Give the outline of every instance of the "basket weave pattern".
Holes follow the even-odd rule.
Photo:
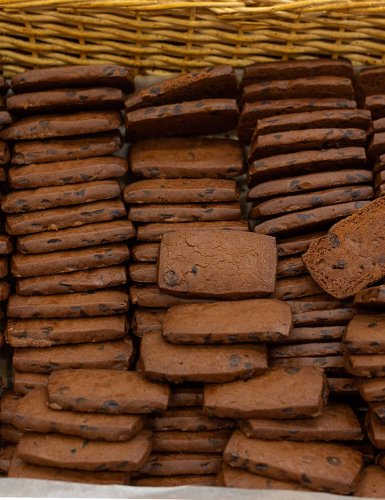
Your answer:
[[[158,74],[173,71],[182,71],[215,64],[228,64],[240,68],[252,63],[280,59],[328,56],[349,58],[356,64],[385,64],[385,1],[347,0],[122,0],[0,0],[0,62],[7,76],[35,67],[46,67],[55,65],[112,63],[133,66],[139,73]]]

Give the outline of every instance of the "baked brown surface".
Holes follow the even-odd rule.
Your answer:
[[[385,472],[383,468],[375,465],[370,465],[364,469],[361,475],[355,491],[355,496],[360,497],[383,498],[385,494]]]

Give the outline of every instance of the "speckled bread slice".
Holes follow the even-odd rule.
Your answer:
[[[15,167],[11,167],[8,171],[10,186],[14,189],[29,189],[44,188],[48,186],[66,186],[79,183],[97,181],[121,177],[127,173],[128,169],[127,160],[114,156],[103,156],[105,157],[88,158],[77,160],[72,160],[49,163],[41,163]]]
[[[385,303],[385,286],[381,285],[373,287],[366,288],[357,292],[354,298],[354,304],[359,307],[378,308],[382,308]]]
[[[277,280],[274,295],[274,297],[280,300],[286,300],[297,299],[303,297],[315,295],[323,293],[322,289],[319,286],[309,275],[303,275],[305,276],[300,276],[285,278]]]
[[[57,468],[53,467],[42,467],[38,465],[28,463],[23,461],[16,453],[11,463],[8,477],[13,478],[25,478],[46,480],[53,481],[66,481],[76,483],[103,484],[108,485],[115,485],[119,484],[124,485],[130,484],[130,476],[128,472],[94,471],[90,472],[81,470]]]
[[[376,465],[370,465],[364,469],[361,475],[358,483],[355,490],[354,496],[359,497],[382,498],[385,496],[385,472],[383,468]]]
[[[352,202],[360,200],[371,200],[374,196],[373,187],[369,186],[347,187],[340,187],[332,189],[327,189],[319,191],[315,191],[308,193],[289,195],[270,199],[256,205],[252,208],[249,214],[249,218],[254,219],[265,217],[270,217],[310,209]]]
[[[206,453],[202,454],[194,453],[169,453],[165,454],[152,454],[147,462],[139,471],[140,474],[152,476],[168,476],[192,474],[203,477],[208,474],[215,474],[220,470],[223,460],[221,454],[214,454]]]
[[[122,138],[119,132],[114,132],[77,139],[54,139],[42,141],[40,140],[19,141],[14,144],[12,152],[11,163],[15,165],[26,165],[38,163],[49,163],[59,161],[86,159],[92,157],[99,157],[105,155],[110,155],[118,151],[122,145]]]
[[[7,474],[9,470],[11,464],[12,458],[15,452],[16,447],[15,444],[4,444],[0,449],[0,473],[3,474]]]
[[[113,220],[91,224],[86,224],[80,227],[76,227],[53,231],[48,231],[22,236],[17,239],[17,247],[20,252],[24,254],[35,254],[65,250],[77,248],[91,247],[97,245],[123,242],[135,236],[135,229],[131,221],[125,220]]]
[[[145,334],[153,332],[158,333],[162,333],[163,319],[166,313],[166,309],[155,309],[135,308],[132,319],[132,331],[136,336],[141,337]]]
[[[350,216],[370,203],[369,201],[354,201],[299,211],[282,215],[275,218],[266,220],[255,227],[254,231],[260,234],[275,236],[284,236],[331,225],[339,220]],[[310,254],[312,248],[316,248],[318,239],[310,245],[310,247],[304,255],[306,260]],[[307,263],[305,259],[309,272],[313,275]],[[346,220],[341,222],[346,224]]]
[[[55,370],[62,370],[71,368],[76,369],[102,369],[127,370],[130,366],[133,358],[134,352],[133,344],[131,338],[127,337],[126,339],[111,342],[68,345],[43,348],[16,348],[13,355],[13,365],[16,370],[31,373],[50,373]]]
[[[328,377],[328,382],[331,394],[338,395],[358,395],[358,389],[355,382],[355,378],[344,378],[340,377],[336,378],[332,377]]]
[[[193,296],[234,299],[261,296],[265,296],[274,292],[276,269],[276,247],[275,240],[250,233],[236,233],[228,231],[215,232],[205,231],[200,232],[184,231],[164,234],[160,247],[158,284],[161,290],[183,295],[189,297]],[[238,280],[233,280],[236,274]]]
[[[14,371],[13,376],[13,386],[15,391],[19,394],[27,394],[32,390],[36,388],[41,388],[47,386],[48,380],[48,374],[29,373]]]
[[[172,306],[167,312],[163,320],[163,335],[167,341],[178,344],[209,344],[247,342],[269,342],[288,337],[291,329],[291,309],[289,305],[273,299],[253,299],[240,301],[220,302],[208,304],[191,304]],[[236,323],[229,318],[240,318]]]
[[[150,454],[151,446],[151,434],[147,431],[142,431],[130,440],[121,442],[111,442],[92,440],[52,433],[48,434],[24,433],[18,447],[18,455],[27,462],[38,465],[90,471],[128,471],[136,470],[145,464]]]
[[[330,355],[326,356],[303,357],[285,358],[279,358],[271,360],[270,366],[275,367],[285,367],[290,369],[294,369],[308,367],[321,368],[329,375],[339,375],[346,376],[346,371],[343,356],[339,355]]]
[[[5,389],[2,393],[0,400],[0,422],[3,424],[12,424],[14,412],[17,406],[20,399],[20,396],[10,391]]]
[[[278,257],[283,257],[300,254],[304,253],[308,248],[311,241],[325,235],[327,233],[324,231],[314,233],[306,233],[306,234],[284,239],[278,239],[277,244],[277,249]]]
[[[244,169],[243,151],[238,141],[230,139],[218,138],[192,137],[180,138],[174,138],[151,139],[145,139],[134,142],[129,152],[129,162],[131,171],[136,177],[155,178],[200,178],[204,177],[215,178],[233,178],[243,173]]]
[[[371,184],[373,179],[373,175],[371,171],[367,170],[339,170],[341,171],[315,173],[263,182],[255,186],[248,192],[247,196],[249,200],[262,199],[290,194],[303,193],[327,188],[329,189],[344,186],[351,186],[363,184]]]
[[[303,60],[295,60],[279,61],[260,63],[256,63],[245,67],[241,83],[241,87],[257,82],[280,80],[284,78],[288,79],[303,78],[322,76],[332,76],[345,77],[352,80],[354,77],[353,67],[351,62],[347,60],[317,59],[307,59]]]
[[[13,416],[13,422],[15,426],[24,432],[32,431],[30,432],[47,433],[56,432],[62,434],[76,436],[92,440],[97,439],[108,441],[127,441],[133,438],[143,427],[145,423],[143,416],[139,415],[107,415],[99,413],[86,413],[66,411],[57,411],[49,408],[47,388],[33,390],[22,398],[19,402]]]
[[[218,475],[218,481],[217,486],[223,486],[232,488],[236,488],[258,490],[286,490],[307,491],[311,491],[306,488],[296,483],[269,478],[265,477],[239,469],[234,468],[224,464],[223,465],[222,469]]]
[[[121,191],[118,181],[114,180],[106,180],[75,184],[71,186],[61,186],[41,188],[32,190],[25,190],[9,193],[2,199],[1,204],[2,211],[8,213],[14,213],[31,212],[37,210],[42,210],[64,206],[77,205],[84,203],[89,203],[119,197]]]
[[[214,384],[206,385],[204,391],[204,412],[209,415],[225,418],[271,418],[284,419],[302,417],[317,416],[321,414],[327,398],[328,392],[326,377],[319,368],[309,367],[300,368],[290,367],[276,367],[263,374],[245,381],[237,381],[227,384]]]
[[[99,246],[87,248],[30,255],[16,254],[12,256],[11,265],[12,274],[16,277],[42,276],[61,273],[65,273],[89,269],[104,267],[120,264],[129,259],[130,254],[127,245],[116,243],[117,244]]]
[[[75,136],[113,131],[118,129],[121,124],[121,120],[120,113],[116,111],[94,111],[92,112],[81,112],[69,114],[57,115],[44,115],[22,118],[4,130],[0,132],[0,138],[4,140],[28,140],[32,139],[37,140],[61,137]]]
[[[382,221],[385,210],[385,199],[379,198],[331,228],[326,236],[313,242],[303,257],[306,265],[313,278],[329,293],[338,298],[344,298],[353,295],[369,285],[385,277],[385,266],[382,256],[382,246],[383,232]],[[364,253],[365,263],[361,260]]]
[[[141,263],[134,263],[129,265],[129,274],[130,278],[133,282],[153,284],[157,284],[158,268],[157,264]]]
[[[170,223],[191,222],[228,221],[238,221],[242,216],[241,208],[238,202],[236,203],[212,203],[202,204],[198,203],[190,204],[150,204],[130,205],[128,216],[129,220],[136,222],[162,223],[166,222]]]
[[[159,251],[159,247],[160,247],[159,243],[139,243],[132,246],[131,249],[132,254],[132,258],[135,262],[139,262],[152,263],[157,262]]]
[[[282,259],[278,259],[277,270],[277,278],[284,278],[298,276],[306,273],[306,268],[304,264],[300,255],[298,256],[289,257]]]
[[[266,348],[264,345],[253,345],[245,344],[240,346],[236,345],[212,346],[187,346],[170,344],[158,333],[148,333],[141,339],[140,356],[137,368],[143,371],[147,378],[154,380],[178,383],[185,382],[221,383],[228,382],[238,379],[245,379],[264,372],[268,368]]]
[[[232,430],[220,430],[218,431],[199,431],[195,432],[181,431],[157,431],[153,433],[152,446],[152,452],[171,453],[222,453],[230,437]]]
[[[11,80],[11,87],[14,92],[17,93],[64,87],[63,86],[76,88],[100,86],[104,86],[120,88],[130,93],[134,87],[134,74],[132,70],[126,67],[108,64],[98,64],[100,65],[68,66],[56,67],[30,70],[17,75],[13,76]]]
[[[366,377],[370,378],[377,377],[385,377],[385,354],[353,354],[347,353],[344,357],[345,366],[347,371],[351,374],[357,377]]]
[[[366,96],[364,102],[364,107],[370,111],[373,120],[379,119],[385,117],[385,96],[382,89],[381,94]]]
[[[199,409],[200,411],[203,403],[203,384],[176,384],[171,386],[171,391],[169,403],[169,408],[182,409],[186,407],[200,407]]]
[[[204,303],[211,301],[208,299],[200,299],[191,297],[177,296],[160,290],[158,286],[150,285],[139,284],[130,286],[130,299],[133,304],[139,307],[148,308],[167,308],[179,304]]]
[[[184,231],[189,229],[194,230],[220,230],[249,232],[248,222],[244,220],[235,220],[233,221],[218,221],[202,222],[166,223],[155,223],[140,225],[137,230],[137,241],[155,242],[160,241],[167,232]]]
[[[356,147],[348,147],[350,148],[327,149],[323,150],[301,151],[295,153],[281,154],[272,156],[255,161],[249,166],[248,175],[248,183],[250,187],[254,186],[262,182],[278,179],[279,181],[283,177],[291,177],[297,175],[303,175],[309,173],[318,173],[346,169],[361,169],[366,167],[366,154],[364,148]]]
[[[13,347],[47,347],[65,344],[74,344],[92,342],[102,342],[116,340],[123,338],[127,334],[129,327],[128,318],[124,315],[115,315],[115,316],[84,318],[74,318],[54,320],[48,320],[32,319],[22,320],[8,319],[5,332],[7,342]]]
[[[240,420],[240,429],[250,438],[273,440],[304,441],[340,441],[361,440],[363,437],[361,426],[357,417],[349,405],[333,404],[324,407],[321,415],[314,418],[286,420],[253,419],[249,420]]]
[[[76,271],[72,273],[57,274],[19,279],[16,283],[16,293],[19,295],[48,295],[66,293],[81,292],[109,288],[126,284],[128,277],[124,266],[109,267],[80,271]]]
[[[232,180],[202,178],[204,179],[151,179],[133,182],[125,187],[123,195],[126,203],[207,203],[211,202],[219,203],[236,201],[238,197],[236,182]]]
[[[236,127],[239,114],[238,106],[234,99],[222,99],[207,99],[197,100],[175,104],[162,105],[128,112],[125,119],[126,133],[130,141],[137,139],[149,137],[166,137],[178,135],[188,136],[218,134],[232,130]]]
[[[335,128],[349,128],[362,129],[367,131],[371,122],[371,115],[369,110],[364,110],[350,109],[346,110],[330,109],[332,110],[310,111],[310,112],[286,114],[264,118],[258,121],[255,133],[257,135],[262,135],[294,130],[298,130],[310,128],[324,128],[328,127]]]
[[[368,314],[361,313],[355,315],[348,325],[345,332],[342,346],[345,351],[349,353],[366,354],[385,354],[385,314],[378,313]]]
[[[297,314],[310,312],[318,310],[331,310],[335,309],[339,307],[343,307],[344,302],[338,300],[333,298],[326,294],[321,295],[316,295],[312,297],[301,298],[287,302],[290,306],[293,314]]]
[[[24,319],[33,318],[59,318],[93,316],[105,316],[126,313],[129,307],[129,299],[127,291],[111,290],[102,291],[75,293],[69,294],[47,295],[43,300],[41,296],[25,296],[11,295],[9,299],[7,311],[10,318]]]
[[[233,68],[229,65],[218,65],[206,68],[194,70],[165,80],[146,88],[137,91],[126,99],[125,106],[126,112],[132,111],[141,108],[201,99],[216,98],[235,98],[237,95],[237,78]]]
[[[363,466],[363,459],[361,453],[343,445],[316,443],[301,443],[286,441],[268,441],[247,438],[242,432],[236,431],[230,439],[224,453],[224,461],[234,467],[241,467],[247,457],[247,470],[269,477],[282,480],[292,480],[318,491],[327,491],[342,494],[353,493]]]
[[[254,102],[246,102],[243,107],[238,123],[237,132],[239,138],[244,144],[249,144],[253,135],[258,121],[264,118],[288,114],[335,109],[357,109],[357,104],[355,101],[342,98],[297,98],[293,99],[287,99],[265,100]]]
[[[150,413],[154,411],[161,411],[167,409],[170,393],[169,385],[150,381],[137,372],[110,370],[89,370],[60,370],[51,374],[48,381],[49,406],[56,410],[67,410],[85,412],[114,414],[129,413]]]
[[[113,109],[119,109],[123,107],[124,95],[120,89],[107,87],[95,87],[78,89],[64,88],[13,95],[7,98],[6,105],[8,110],[18,115],[33,114],[37,115],[46,113],[69,112],[90,110]]]
[[[237,426],[233,420],[210,417],[203,414],[202,409],[198,407],[199,408],[179,408],[168,410],[151,418],[148,423],[149,428],[154,431],[178,431],[191,432],[214,431],[226,429],[233,429]]]
[[[216,486],[216,475],[212,474],[194,475],[189,475],[162,476],[134,477],[130,482],[130,486],[151,487],[164,487],[187,486]]]
[[[272,347],[269,352],[270,357],[271,359],[304,357],[327,356],[341,355],[341,342],[323,342],[319,343],[315,342],[314,343],[292,344],[286,346]]]
[[[66,207],[57,208],[53,208],[42,211],[29,212],[21,214],[10,214],[6,216],[6,221],[5,226],[8,233],[12,235],[19,235],[37,233],[43,231],[49,231],[71,227],[76,227],[87,224],[99,222],[105,222],[126,216],[126,211],[123,202],[118,198],[113,200],[107,200]]]
[[[356,313],[356,309],[353,307],[342,307],[337,309],[318,311],[312,311],[304,313],[293,314],[293,325],[305,327],[305,326],[336,325],[345,325],[353,318]]]
[[[301,342],[301,343],[324,342],[334,342],[342,339],[343,334],[345,330],[345,326],[316,326],[312,327],[296,327],[292,329],[288,338],[283,340],[278,343],[285,345],[293,344]]]

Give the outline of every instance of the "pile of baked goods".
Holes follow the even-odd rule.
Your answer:
[[[133,72],[121,66],[68,67],[29,71],[11,78],[10,89],[0,80],[0,90],[6,95],[0,117],[0,161],[4,194],[1,201],[5,236],[0,236],[0,254],[12,253],[9,280],[6,257],[0,257],[0,301],[9,298],[4,323],[5,357],[13,376],[4,376],[0,407],[0,473],[9,477],[49,479],[101,484],[128,484],[139,486],[215,485],[236,488],[323,491],[356,496],[385,496],[385,270],[384,240],[385,193],[385,68],[368,68],[356,75],[349,61],[326,59],[255,64],[245,69],[240,82],[231,66],[219,66],[186,73],[136,90]]]

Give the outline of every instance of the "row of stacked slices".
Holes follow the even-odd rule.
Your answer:
[[[350,374],[365,377],[374,357],[354,354],[380,354],[381,347],[351,344],[344,329],[355,313],[353,305],[324,293],[308,274],[301,258],[310,242],[372,199],[374,171],[376,196],[381,196],[382,148],[381,127],[384,69],[363,70],[354,87],[352,65],[342,61],[304,61],[251,66],[244,73],[238,114],[236,75],[228,66],[193,72],[133,93],[133,76],[129,70],[112,66],[31,71],[13,78],[2,119],[5,163],[11,162],[8,170],[9,192],[2,200],[6,231],[16,244],[11,263],[15,290],[9,298],[5,336],[13,351],[13,388],[1,398],[1,465],[13,477],[59,478],[76,481],[146,485],[213,484],[259,488],[295,488],[350,493],[356,490],[363,459],[372,464],[376,452],[363,438],[359,420],[370,419],[370,440],[380,450],[381,403],[367,413]],[[207,136],[229,133],[238,125],[238,137],[248,145],[248,196],[253,234],[242,217],[236,180],[244,171],[242,144],[234,139]],[[385,319],[361,314],[354,318],[347,331],[362,341],[366,331],[380,337]],[[357,494],[371,494],[371,480],[384,482],[382,470],[372,465],[361,478]],[[376,292],[361,292],[357,305],[382,304],[380,286]],[[131,145],[128,155],[122,148],[122,109],[125,104],[125,135]],[[325,407],[327,387],[318,367],[325,371],[331,391],[331,402]],[[306,471],[298,472],[304,453],[312,457]],[[278,267],[275,262],[275,245],[271,236],[277,237]],[[196,239],[183,230],[199,229]],[[228,300],[210,307],[206,302],[220,299]],[[4,236],[4,254],[12,249]],[[126,264],[130,256],[128,295]],[[344,446],[321,442],[347,441]],[[288,304],[265,298],[272,295]],[[294,467],[287,471],[287,457]]]

